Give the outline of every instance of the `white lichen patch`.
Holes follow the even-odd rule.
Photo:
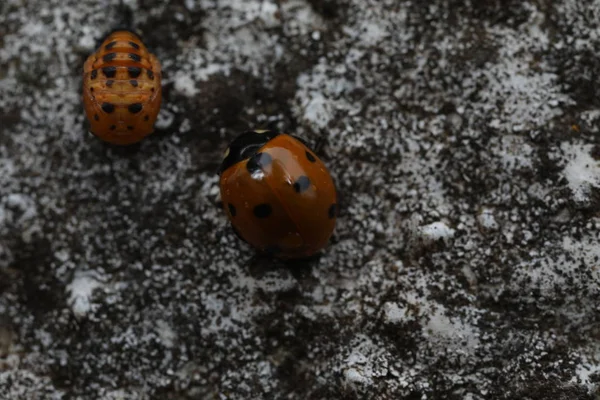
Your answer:
[[[344,360],[344,366],[342,372],[345,386],[352,390],[355,390],[361,387],[367,387],[373,383],[373,380],[378,378],[387,374],[387,369],[386,352],[380,348],[368,337],[360,335],[352,340],[352,351]]]
[[[551,295],[555,290],[566,285],[578,291],[584,290],[591,293],[600,293],[600,271],[598,267],[600,256],[600,239],[594,234],[589,234],[577,239],[568,236],[556,243],[547,243],[545,250],[529,261],[521,263],[515,272],[513,284],[515,288],[525,283],[547,295]],[[570,305],[559,311],[569,313],[572,321],[584,321],[589,312],[593,313],[596,308],[595,304],[582,300],[578,309],[571,309]]]
[[[7,399],[18,399],[33,398],[42,396],[49,400],[60,400],[64,398],[65,392],[53,388],[50,378],[46,376],[39,376],[27,370],[18,368],[4,371],[0,371],[0,388],[3,396]]]
[[[24,242],[29,243],[32,241],[34,235],[40,231],[40,227],[36,218],[38,213],[34,199],[21,193],[9,193],[0,199],[0,224],[11,224],[17,227],[20,233],[20,237]]]
[[[480,343],[479,339],[480,333],[477,328],[457,318],[450,318],[445,315],[445,311],[443,307],[439,307],[429,318],[426,324],[423,328],[425,336],[433,338],[441,343],[445,343],[449,346],[458,351],[464,352],[466,354],[472,353],[476,350]]]
[[[600,373],[600,364],[597,359],[595,360],[586,360],[577,366],[575,373],[576,373],[571,382],[586,385],[589,389],[592,394],[599,389],[599,387],[593,376],[598,376]]]
[[[502,150],[500,155],[501,159],[500,161],[503,169],[507,171],[531,170],[535,164],[533,162],[535,158],[534,149],[523,137],[512,135],[506,135],[501,137],[501,142],[500,146]]]
[[[483,229],[488,230],[496,230],[499,226],[494,213],[494,210],[489,208],[482,208],[477,216],[477,220],[479,224]]]
[[[445,223],[440,221],[441,222],[435,222],[421,227],[419,230],[420,237],[426,241],[436,241],[441,239],[446,241],[452,238],[455,234],[455,230],[451,228]]]
[[[189,74],[185,74],[179,73],[174,79],[174,89],[178,92],[188,97],[193,97],[199,92],[195,85],[196,83]]]
[[[75,317],[80,319],[86,316],[94,310],[94,305],[91,299],[93,292],[97,289],[103,287],[102,278],[94,271],[77,272],[74,278],[70,284],[66,288],[69,298],[68,302]]]
[[[156,329],[161,341],[165,347],[170,348],[174,347],[177,338],[177,334],[173,330],[171,326],[165,321],[160,320],[156,322]]]
[[[591,154],[594,145],[581,143],[562,143],[561,148],[564,166],[562,174],[567,181],[574,201],[579,204],[584,204],[589,201],[592,189],[600,187],[600,161],[594,159]]]
[[[525,7],[529,13],[528,21],[517,30],[494,26],[488,28],[488,34],[501,44],[497,56],[497,62],[486,64],[484,68],[474,71],[472,83],[485,82],[486,88],[480,92],[482,101],[471,104],[484,112],[493,112],[494,117],[489,119],[489,126],[507,133],[518,132],[542,126],[562,114],[562,106],[573,104],[573,99],[561,92],[558,75],[546,65],[535,58],[536,53],[546,51],[552,45],[547,32],[541,27],[544,17],[540,9],[528,3]],[[469,85],[469,80],[463,85]]]

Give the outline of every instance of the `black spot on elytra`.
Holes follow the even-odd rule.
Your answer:
[[[110,43],[105,46],[105,50],[111,50],[117,43],[118,42],[114,41]]]
[[[97,73],[98,73],[96,69],[95,69],[91,71],[91,76],[90,74],[91,79],[96,79],[97,75]]]
[[[99,116],[100,115],[96,114],[95,113],[94,118],[96,121],[99,121]]]
[[[134,103],[128,106],[128,111],[134,114],[135,114],[141,111],[143,107],[141,103]]]
[[[148,121],[149,119],[149,115],[145,115],[144,117],[144,121]]]
[[[131,81],[130,79],[130,84],[134,87],[138,87],[138,81],[134,79],[132,79]]]
[[[136,78],[140,75],[141,71],[141,68],[137,67],[128,67],[128,72],[130,77],[132,78]]]
[[[272,163],[272,157],[267,153],[260,152],[253,155],[248,161],[246,166],[249,173],[252,175],[256,172],[262,170],[266,167]]]
[[[90,89],[91,92],[94,92],[94,88],[92,86]]]
[[[136,62],[140,62],[141,60],[141,56],[137,55],[138,54],[129,53],[128,55],[132,60]]]
[[[309,178],[306,176],[300,176],[293,185],[294,188],[297,193],[301,193],[305,191],[309,188],[311,183]]]
[[[109,62],[115,59],[117,55],[116,53],[108,53],[103,56],[103,61],[105,62]]]
[[[128,131],[129,130],[133,130],[135,128],[132,126],[127,126]]]
[[[140,47],[137,43],[130,41],[129,43],[131,46],[132,47],[136,49],[139,49]]]
[[[103,102],[101,106],[102,110],[107,113],[111,113],[114,111],[115,107],[113,104],[107,102]]]
[[[332,219],[336,217],[337,211],[337,204],[335,203],[331,205],[328,211],[328,215],[330,219]]]
[[[272,211],[272,207],[268,204],[264,203],[258,205],[254,207],[253,211],[254,215],[258,218],[266,218],[271,215]]]
[[[112,130],[116,130],[116,126],[115,125],[111,125],[110,128]]]
[[[102,68],[102,71],[104,75],[108,78],[114,78],[116,74],[116,67],[112,66],[110,67],[106,67]]]
[[[316,162],[316,159],[310,152],[306,151],[306,158],[312,163]]]
[[[114,82],[114,80],[110,79],[106,81],[106,86],[110,88],[110,86],[111,88]]]
[[[148,74],[149,79],[154,80],[154,75],[153,71],[152,71],[148,69],[147,72],[147,76]]]
[[[229,203],[228,204],[228,208],[230,213],[232,217],[235,217],[236,215],[236,210],[235,206]]]

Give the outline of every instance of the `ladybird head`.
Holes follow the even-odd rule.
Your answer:
[[[270,130],[256,130],[252,131],[246,131],[235,138],[230,144],[225,153],[224,158],[218,172],[219,176],[224,171],[235,164],[251,157],[262,147],[268,142],[279,134],[278,132]]]

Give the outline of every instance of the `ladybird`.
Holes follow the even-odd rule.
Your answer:
[[[153,132],[161,102],[161,67],[157,58],[148,51],[137,34],[125,30],[120,30],[109,34],[95,53],[89,56],[84,65],[83,84],[83,100],[85,111],[91,127],[90,131],[103,140],[112,144],[125,145],[136,143]]]
[[[280,258],[304,258],[312,256],[325,247],[335,228],[338,206],[335,186],[327,167],[303,142],[290,135],[269,130],[244,132],[231,142],[219,170],[220,180],[220,191],[224,210],[238,236],[259,250]]]

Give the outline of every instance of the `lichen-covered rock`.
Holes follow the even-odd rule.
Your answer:
[[[600,91],[597,84],[600,6],[598,0],[451,0],[288,0],[116,1],[9,0],[0,2],[0,396],[9,399],[101,398],[105,399],[272,398],[323,399],[595,399],[600,393],[598,338],[600,323],[600,153],[599,149]],[[287,265],[254,258],[253,250],[236,238],[219,207],[217,168],[228,142],[242,130],[264,126],[304,135],[311,144],[324,143],[320,154],[334,175],[341,198],[341,213],[332,243],[318,260]],[[129,149],[110,147],[87,134],[80,94],[82,63],[105,33],[122,22],[132,23],[164,66],[164,99],[155,134]]]

